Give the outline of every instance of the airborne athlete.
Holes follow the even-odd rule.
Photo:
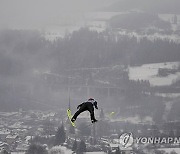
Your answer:
[[[81,103],[83,104],[78,105],[77,109],[79,110],[74,114],[74,115],[71,120],[73,123],[74,123],[76,119],[79,114],[85,111],[89,111],[90,113],[91,118],[91,122],[94,123],[98,121],[95,119],[94,112],[94,106],[97,110],[98,108],[97,103],[98,102],[93,99],[94,98],[89,98],[91,99],[88,99],[88,101]]]

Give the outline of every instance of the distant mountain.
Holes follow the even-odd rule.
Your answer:
[[[126,14],[122,14],[112,17],[109,21],[109,25],[113,28],[120,28],[132,30],[140,30],[151,27],[155,27],[159,29],[170,29],[171,27],[170,23],[164,21],[159,18],[158,15],[151,14],[145,13],[144,13],[131,12]]]
[[[178,0],[118,0],[117,2],[110,6],[103,9],[105,11],[121,11],[136,10],[140,10],[149,12],[164,13],[174,13],[179,14],[180,12],[180,1]]]

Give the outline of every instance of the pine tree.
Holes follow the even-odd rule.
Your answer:
[[[3,154],[9,154],[7,150],[5,149],[0,153]]]
[[[75,129],[71,124],[69,128],[69,133],[74,134],[75,134]]]
[[[58,128],[58,129],[55,136],[55,145],[59,145],[65,142],[66,136],[64,128],[64,127],[63,123],[62,126]]]
[[[92,128],[88,127],[88,124],[84,122],[82,123],[81,123],[78,129],[79,129],[82,136],[87,136],[91,135],[91,129]]]
[[[72,151],[76,151],[77,149],[77,141],[75,140],[73,144]]]
[[[119,146],[115,153],[116,154],[120,154],[120,151]]]
[[[82,140],[81,140],[78,151],[81,152],[86,152],[86,145],[84,141]]]
[[[171,154],[177,154],[174,150],[169,153]]]
[[[30,145],[28,149],[26,154],[48,154],[47,150],[41,145],[37,144],[34,144]]]

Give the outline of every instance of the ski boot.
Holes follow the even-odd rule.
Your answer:
[[[71,121],[74,123],[76,119],[72,118]]]
[[[94,123],[98,121],[99,120],[93,119],[95,120],[91,120],[92,123]]]

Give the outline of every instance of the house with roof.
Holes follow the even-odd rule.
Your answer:
[[[13,135],[9,134],[8,136],[7,134],[6,141],[10,146],[12,143],[16,143],[14,142],[18,139],[18,135],[14,134],[16,135]]]
[[[21,152],[26,152],[28,150],[29,146],[27,143],[22,143],[18,144],[18,146],[16,147],[16,151]]]
[[[10,149],[10,148],[9,144],[8,144],[4,142],[1,142],[0,140],[0,152],[5,151],[3,150],[9,151]]]
[[[3,141],[5,141],[6,137],[11,133],[9,129],[1,129],[0,132],[0,139]]]

